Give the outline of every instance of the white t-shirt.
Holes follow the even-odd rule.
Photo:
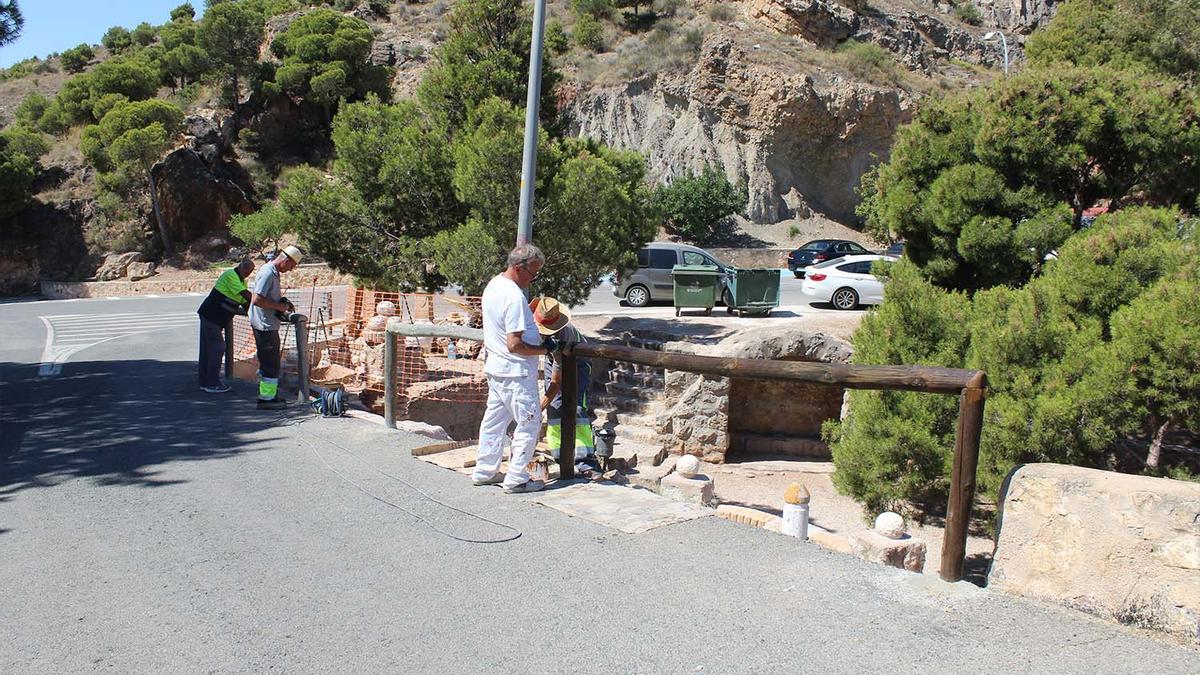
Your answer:
[[[513,281],[502,275],[497,275],[488,283],[482,296],[484,343],[487,354],[484,369],[486,374],[499,377],[521,377],[536,376],[538,368],[538,357],[513,355],[507,348],[507,337],[510,333],[521,332],[523,341],[530,345],[537,345],[542,342],[532,313],[522,289]]]

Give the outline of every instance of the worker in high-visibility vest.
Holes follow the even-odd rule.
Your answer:
[[[575,462],[584,462],[595,457],[595,446],[592,423],[593,417],[588,393],[591,373],[591,360],[586,358],[576,357],[577,400],[575,435]],[[547,414],[546,445],[557,459],[561,446],[562,397],[561,392],[562,376],[558,352],[548,351],[544,368],[545,392],[541,399],[541,407]],[[579,344],[587,341],[570,322],[570,311],[553,297],[538,297],[529,303],[540,334],[561,344]]]
[[[200,319],[200,339],[198,365],[199,383],[202,390],[208,393],[222,393],[230,391],[230,387],[220,380],[222,359],[225,354],[225,340],[224,331],[230,330],[229,324],[234,314],[246,314],[252,296],[244,281],[254,271],[254,262],[244,258],[237,266],[224,271],[218,278],[210,292],[197,311]]]

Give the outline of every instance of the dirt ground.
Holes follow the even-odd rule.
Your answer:
[[[745,506],[781,515],[785,490],[791,482],[800,482],[811,493],[810,522],[837,535],[846,536],[870,529],[876,514],[866,514],[861,504],[852,498],[838,493],[832,482],[833,463],[784,460],[747,460],[721,464],[702,463],[702,472],[713,479],[716,496],[721,503]],[[939,523],[931,522],[923,524],[906,519],[909,535],[926,542],[927,550],[924,573],[938,575],[944,532]],[[967,571],[969,580],[980,585],[984,582],[994,547],[992,539],[980,536],[969,536],[967,544]]]

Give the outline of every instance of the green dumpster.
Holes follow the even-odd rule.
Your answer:
[[[766,315],[779,306],[780,296],[780,271],[776,269],[749,269],[731,268],[727,275],[727,290],[724,299],[729,313],[737,312],[741,316],[745,314],[757,314]]]
[[[697,265],[675,265],[672,270],[673,286],[673,296],[676,316],[679,316],[681,308],[704,308],[706,314],[710,314],[716,303],[721,272],[717,266]]]

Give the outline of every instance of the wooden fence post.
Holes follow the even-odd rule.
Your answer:
[[[976,474],[986,392],[986,376],[980,371],[971,380],[961,393],[952,469],[950,494],[948,503],[941,560],[940,575],[943,580],[950,582],[963,580],[968,531],[976,483]]]
[[[573,345],[563,345],[558,357],[561,376],[561,397],[562,403],[560,425],[559,473],[560,479],[570,479],[574,477],[574,452],[576,436],[575,430],[578,386],[577,377],[577,363]]]

